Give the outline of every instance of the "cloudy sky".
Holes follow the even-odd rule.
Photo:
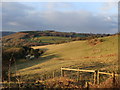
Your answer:
[[[2,27],[3,31],[9,31],[7,30],[14,31],[33,30],[53,30],[60,31],[71,32],[94,33],[116,33],[118,30],[118,8],[117,3],[109,2],[110,3],[106,2],[61,2],[63,3],[57,2],[14,2],[5,2],[3,3],[2,4]]]

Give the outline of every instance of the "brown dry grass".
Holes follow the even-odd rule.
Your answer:
[[[100,85],[93,85],[95,84],[92,85],[91,83],[90,88],[120,88],[120,79],[119,81],[120,78],[116,77],[115,79],[115,83],[113,85],[113,78],[109,78],[105,81],[99,84]]]
[[[64,77],[57,77],[55,78],[46,80],[45,83],[46,81],[46,86],[49,88],[81,88],[81,86],[77,85],[76,86],[76,81],[75,80]]]

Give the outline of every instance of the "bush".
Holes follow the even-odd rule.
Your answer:
[[[25,56],[25,50],[22,48],[17,48],[11,47],[13,48],[5,49],[3,47],[2,54],[2,58],[3,62],[9,61],[9,60],[14,58],[17,59],[24,58]]]
[[[100,43],[104,41],[103,39],[98,39],[97,38],[89,40],[89,42],[91,45],[95,45]]]
[[[11,63],[15,62],[14,61],[13,59],[17,59],[15,60],[25,58],[27,54],[28,55],[29,54],[30,55],[34,55],[35,58],[37,58],[45,52],[43,50],[35,49],[29,47],[23,46],[25,47],[17,47],[7,48],[3,48],[2,53],[2,57],[3,63],[9,63],[10,58],[11,59]]]

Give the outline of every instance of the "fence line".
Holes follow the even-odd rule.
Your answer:
[[[113,81],[115,78],[115,76],[119,76],[119,74],[115,74],[115,72],[111,73],[103,72],[98,71],[100,70],[89,70],[79,69],[75,69],[65,68],[61,68],[61,76],[64,76],[64,71],[71,71],[84,72],[92,72],[94,76],[94,84],[99,84],[100,79],[99,81],[100,77],[100,73],[101,74],[109,75],[113,77]],[[79,78],[79,74],[78,73],[77,78]]]
[[[75,71],[88,72],[94,72],[98,70],[89,70],[77,69],[64,68],[61,68],[61,71],[65,70],[68,71]],[[102,74],[111,75],[112,77],[113,73],[101,72],[99,72],[99,74]],[[115,76],[120,76],[119,74],[115,74]]]
[[[99,72],[99,74],[102,74],[111,75],[112,77],[113,73],[109,73],[103,72]],[[115,74],[115,76],[119,76],[119,74]]]
[[[95,72],[95,70],[87,70],[79,69],[75,69],[65,68],[61,68],[61,70],[64,70],[75,71],[88,72]]]

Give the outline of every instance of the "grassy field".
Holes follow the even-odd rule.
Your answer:
[[[39,59],[33,60],[19,60],[17,63],[17,75],[23,76],[22,77],[23,80],[28,80],[28,79],[32,80],[36,80],[41,78],[43,76],[48,75],[46,76],[52,75],[52,73],[53,71],[59,74],[60,72],[60,68],[63,67],[75,68],[88,69],[93,69],[93,70],[97,69],[105,71],[110,71],[110,72],[114,71],[118,72],[118,36],[108,36],[110,37],[98,38],[103,40],[103,42],[100,42],[95,45],[90,44],[88,40],[82,41],[76,41],[60,44],[55,45],[37,46],[32,48],[37,49],[39,49],[38,48],[47,50],[46,51]],[[13,73],[15,71],[15,67],[13,66],[12,65],[12,69]]]

